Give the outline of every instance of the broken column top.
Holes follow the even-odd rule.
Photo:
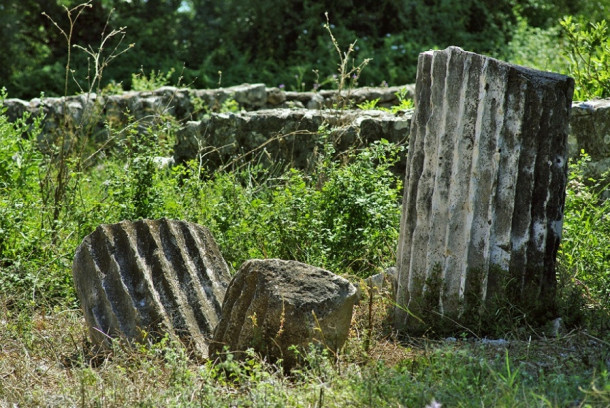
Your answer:
[[[525,76],[535,84],[539,86],[551,85],[560,82],[573,86],[573,79],[565,75],[548,71],[543,71],[527,67],[509,63],[492,57],[482,55],[472,52],[463,50],[462,48],[455,46],[450,46],[443,50],[430,50],[420,54],[420,58],[425,57],[434,57],[435,54],[445,54],[450,55],[454,58],[468,59],[473,58],[483,61],[487,64],[497,64],[518,72]],[[571,97],[570,99],[570,107],[571,105]]]

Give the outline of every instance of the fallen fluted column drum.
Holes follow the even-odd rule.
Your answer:
[[[416,106],[411,128],[397,259],[398,275],[395,316],[395,325],[402,330],[420,332],[431,328],[449,330],[458,326],[475,327],[483,320],[496,318],[500,308],[510,305],[530,319],[546,319],[554,313],[555,275],[555,259],[561,235],[567,173],[567,132],[574,80],[562,75],[532,70],[451,47],[445,50],[425,52],[419,55],[415,100]]]
[[[107,345],[110,339],[117,337],[133,341],[141,341],[147,338],[157,338],[169,334],[180,339],[200,358],[207,358],[208,345],[220,317],[222,302],[231,277],[228,268],[209,230],[201,226],[183,221],[161,219],[157,220],[124,221],[116,224],[102,224],[82,241],[76,252],[72,270],[76,289],[93,342],[101,346]]]

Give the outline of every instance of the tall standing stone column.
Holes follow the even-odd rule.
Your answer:
[[[555,288],[555,259],[561,235],[567,173],[567,132],[573,85],[572,78],[556,74],[532,70],[468,52],[450,46],[447,50],[426,52],[419,55],[415,100],[416,108],[411,127],[398,251],[398,281],[395,320],[397,328],[417,333],[431,326],[449,330],[453,323],[472,324],[497,313],[502,304],[515,306],[532,318],[544,318],[553,313]]]

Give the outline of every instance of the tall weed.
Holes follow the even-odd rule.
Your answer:
[[[51,228],[48,215],[53,212],[53,208],[47,201],[44,181],[48,170],[49,159],[40,151],[41,117],[32,117],[27,114],[15,123],[10,123],[5,114],[6,108],[0,107],[0,292],[25,295],[22,300],[36,300],[38,296],[62,297],[69,301],[74,299],[70,281],[67,275],[63,273],[55,274],[56,268],[65,266],[64,247],[53,243],[59,224]],[[3,106],[5,94],[0,95],[0,106]]]

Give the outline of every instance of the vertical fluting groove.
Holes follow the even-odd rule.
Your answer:
[[[102,285],[103,274],[97,254],[93,252],[89,241],[85,241],[83,246],[77,252],[77,257],[81,263],[91,271],[97,279],[91,279],[91,282],[87,282],[80,279],[74,279],[79,295],[83,301],[95,306],[84,311],[86,319],[89,320],[90,330],[92,337],[103,342],[106,342],[106,337],[113,328],[118,326],[114,313]]]
[[[416,155],[412,164],[418,166],[413,168],[414,172],[410,178],[412,183],[413,194],[410,198],[410,205],[417,216],[413,219],[410,227],[409,252],[411,253],[409,269],[411,272],[411,277],[409,280],[409,289],[408,293],[417,296],[421,296],[424,289],[425,279],[425,272],[421,266],[424,261],[420,255],[418,244],[422,242],[421,238],[422,230],[427,227],[422,225],[421,220],[427,207],[422,203],[427,199],[423,196],[429,192],[427,185],[427,170],[426,155],[428,140],[426,140],[426,131],[428,124],[418,123],[415,149],[421,153]],[[423,101],[427,111],[432,115],[434,111],[434,102],[430,95],[426,95],[427,99]],[[432,71],[434,62],[432,56],[424,55],[425,63],[430,67],[428,72]],[[432,90],[432,82],[429,83],[427,91]],[[428,74],[429,81],[432,81],[432,75]]]
[[[175,252],[177,247],[176,238],[168,234],[165,228],[167,220],[164,219],[149,225],[149,231],[156,244],[157,248],[154,259],[159,264],[159,276],[166,282],[165,287],[169,289],[170,298],[175,309],[172,311],[178,322],[177,327],[177,333],[182,337],[187,337],[199,332],[195,326],[196,322],[193,309],[189,303],[188,299],[183,287],[184,281],[184,271],[179,265],[179,255]]]
[[[187,324],[181,310],[179,298],[179,294],[172,281],[174,277],[170,269],[165,261],[161,246],[156,235],[149,224],[139,223],[135,223],[135,230],[138,246],[138,251],[147,264],[150,271],[154,289],[167,316],[172,326],[178,334],[183,335],[185,330],[187,330]]]
[[[185,248],[188,252],[189,259],[193,262],[193,280],[201,290],[199,294],[201,298],[201,306],[206,310],[206,315],[210,316],[211,326],[216,325],[221,312],[221,305],[226,287],[218,288],[218,279],[221,278],[228,281],[230,276],[225,276],[221,271],[206,266],[205,245],[206,237],[201,237],[205,232],[199,230],[195,230],[192,226],[181,224],[180,227],[183,231],[186,242]],[[228,267],[223,264],[222,269],[228,271]],[[211,275],[218,274],[220,276],[209,276]],[[206,263],[211,263],[208,259]],[[214,333],[210,332],[210,335]]]
[[[471,62],[468,66],[469,70],[467,78],[467,92],[465,97],[461,102],[464,106],[463,114],[464,118],[462,141],[460,148],[461,152],[461,163],[460,170],[453,181],[456,185],[456,204],[460,208],[452,223],[455,232],[454,237],[456,244],[454,248],[456,261],[455,279],[458,286],[458,302],[464,298],[465,293],[467,269],[467,260],[465,256],[470,238],[470,231],[468,227],[470,220],[469,213],[473,210],[470,198],[470,179],[472,171],[473,156],[476,140],[476,120],[478,105],[477,99],[482,72],[482,58],[466,58]],[[466,180],[461,180],[460,175],[469,175]]]
[[[491,135],[487,151],[487,154],[490,159],[487,179],[489,183],[489,198],[486,209],[485,232],[485,247],[482,251],[483,262],[482,271],[482,279],[480,291],[481,301],[485,302],[487,294],[487,288],[489,277],[490,266],[492,266],[491,253],[491,248],[496,244],[493,233],[495,208],[497,208],[499,195],[498,186],[499,173],[505,169],[500,169],[500,152],[501,134],[504,123],[505,97],[507,84],[506,71],[503,67],[493,63],[496,78],[490,84],[490,94],[492,97],[489,106],[489,116],[488,121],[491,127],[490,132]]]
[[[505,95],[505,118],[503,122],[498,146],[499,160],[499,170],[496,178],[497,190],[494,216],[492,228],[492,245],[490,245],[490,262],[504,270],[508,270],[511,251],[510,237],[512,232],[511,223],[499,222],[503,220],[508,220],[512,218],[516,191],[516,186],[518,168],[517,164],[521,149],[522,128],[519,119],[523,114],[524,107],[523,98],[525,87],[522,78],[507,73],[507,91]]]
[[[439,243],[444,241],[446,233],[448,214],[447,201],[452,160],[452,149],[453,143],[449,143],[449,140],[454,140],[454,134],[450,131],[452,124],[446,122],[453,117],[446,114],[450,108],[448,101],[452,99],[448,96],[453,88],[448,81],[449,76],[447,71],[451,65],[451,54],[443,60],[441,59],[438,64],[445,71],[442,78],[444,83],[438,94],[442,94],[438,108],[439,113],[438,128],[433,131],[437,134],[437,150],[435,156],[435,163],[434,182],[431,213],[434,220],[430,227],[426,253],[427,263],[426,278],[441,281],[446,257],[446,253],[443,247]],[[442,295],[443,291],[442,284],[434,288],[434,296],[438,298],[439,309],[442,313],[444,307]]]
[[[118,324],[117,331],[125,334],[129,337],[135,337],[134,325],[132,322],[137,321],[137,317],[132,306],[131,298],[127,289],[123,283],[122,274],[122,266],[116,256],[117,251],[114,240],[115,236],[114,231],[110,228],[107,229],[103,227],[104,232],[100,238],[103,240],[107,249],[104,253],[108,258],[105,268],[105,273],[102,280],[102,284],[107,299],[114,299],[110,304]]]
[[[130,222],[123,222],[119,224],[128,242],[128,252],[130,261],[128,275],[134,274],[133,279],[135,280],[140,279],[135,286],[134,292],[144,291],[147,295],[136,298],[140,300],[138,307],[142,317],[147,316],[150,318],[147,329],[157,330],[156,326],[160,324],[168,328],[172,327],[172,320],[165,307],[163,301],[157,289],[148,257],[151,256],[150,248],[140,239],[142,234],[138,232],[138,225]],[[142,301],[147,302],[142,305]]]
[[[114,235],[116,247],[122,249],[123,256],[118,258],[122,266],[122,275],[124,284],[128,289],[132,300],[133,306],[139,314],[139,318],[135,323],[138,328],[143,329],[143,322],[148,322],[154,326],[163,323],[168,324],[168,319],[164,312],[154,305],[160,305],[160,303],[153,286],[146,260],[137,252],[137,238],[134,233],[132,226],[128,223],[122,223],[111,226],[116,230]]]
[[[193,236],[201,243],[196,246],[200,254],[199,259],[206,264],[200,269],[202,272],[201,276],[211,283],[206,285],[206,292],[213,301],[214,306],[220,316],[222,304],[227,287],[231,279],[228,266],[223,258],[219,256],[220,251],[208,230],[206,230]],[[205,241],[210,247],[203,251]],[[210,291],[207,291],[208,286]],[[207,268],[205,265],[209,265]]]
[[[106,344],[110,336],[121,336],[131,340],[142,341],[149,332],[155,339],[165,331],[177,335],[197,356],[208,357],[208,345],[220,316],[218,299],[214,299],[214,290],[206,288],[213,286],[222,299],[230,278],[228,268],[221,256],[211,234],[204,228],[183,222],[163,219],[159,220],[124,221],[117,224],[102,225],[89,235],[77,249],[73,266],[74,281],[93,340],[100,345]]]
[[[188,253],[186,238],[182,230],[176,227],[174,223],[164,219],[159,229],[162,243],[164,247],[164,251],[169,254],[173,253],[175,255],[170,259],[173,270],[178,271],[177,274],[181,290],[186,296],[186,303],[185,307],[192,313],[199,328],[199,332],[203,333],[209,336],[213,329],[206,317],[205,311],[208,306],[207,298],[203,291],[203,287],[197,277],[196,268],[192,262],[192,258]],[[180,242],[173,244],[172,238]]]
[[[429,299],[439,299],[439,288],[435,287],[433,274],[435,266],[432,259],[428,259],[428,247],[439,247],[429,242],[430,230],[434,228],[432,213],[436,180],[436,174],[438,167],[438,153],[439,139],[442,135],[442,118],[444,101],[443,97],[446,65],[446,55],[433,55],[431,65],[432,75],[430,102],[430,120],[426,122],[424,137],[424,151],[425,159],[423,163],[423,169],[418,187],[417,202],[417,224],[414,231],[413,246],[413,253],[418,255],[412,258],[412,270],[419,271],[420,277],[423,280],[421,290]],[[439,80],[440,85],[435,85],[435,78]]]
[[[398,246],[398,274],[404,274],[403,278],[398,280],[398,285],[397,295],[401,297],[396,300],[407,308],[411,307],[411,293],[415,290],[414,279],[409,265],[411,260],[413,236],[415,226],[413,220],[406,215],[415,213],[415,198],[423,162],[422,145],[422,135],[423,131],[421,122],[414,117],[412,121],[409,144],[409,151],[404,184],[403,205],[405,209],[401,216],[401,224],[400,228],[403,233]],[[416,86],[415,103],[417,107],[416,114],[425,117],[430,109],[429,103],[430,81],[430,58],[425,54],[420,54],[418,61],[418,82]],[[404,313],[407,318],[408,314]]]
[[[535,270],[542,267],[544,254],[543,250],[546,246],[547,222],[546,206],[549,198],[549,193],[548,189],[549,185],[550,167],[549,159],[551,138],[544,136],[548,135],[551,126],[550,122],[550,110],[544,110],[540,118],[540,128],[535,136],[538,141],[536,159],[534,167],[534,191],[538,192],[532,199],[531,214],[532,212],[531,236],[528,247],[528,262],[529,268],[526,268],[526,272],[530,275],[525,277],[525,281],[531,281],[540,272]],[[555,101],[554,95],[546,93],[542,97],[542,103],[546,105],[553,105]],[[540,293],[536,293],[532,296],[538,296]],[[540,283],[536,288],[540,289]]]
[[[123,325],[119,318],[119,313],[114,304],[110,300],[114,293],[108,291],[108,275],[112,273],[112,269],[116,270],[117,266],[112,255],[113,250],[111,241],[107,238],[107,232],[100,228],[96,231],[107,250],[100,253],[93,253],[93,259],[99,260],[101,264],[96,265],[99,271],[101,293],[98,301],[99,311],[104,311],[105,316],[105,325],[98,328],[108,335],[113,335],[121,329]]]
[[[478,56],[472,56],[478,63],[477,71],[479,74],[471,83],[472,88],[477,90],[476,96],[472,98],[472,110],[466,114],[474,119],[472,130],[472,140],[471,155],[468,160],[469,168],[466,174],[468,174],[464,221],[461,227],[463,230],[464,246],[461,258],[462,262],[460,285],[461,300],[467,296],[474,295],[476,291],[472,281],[473,275],[471,270],[480,267],[478,265],[471,267],[469,262],[472,262],[472,254],[475,249],[478,242],[473,242],[473,223],[477,220],[480,202],[478,200],[484,197],[478,197],[480,171],[479,164],[479,158],[480,154],[484,101],[487,90],[487,77],[489,61]]]
[[[545,248],[545,270],[553,271],[547,274],[546,279],[547,286],[553,284],[553,276],[555,269],[554,262],[559,246],[562,233],[563,217],[563,213],[565,202],[565,194],[560,195],[553,195],[546,210],[549,215],[549,226],[551,237],[547,242],[547,248]],[[552,169],[550,185],[567,185],[567,131],[561,137],[552,144],[551,149],[550,158],[552,162]],[[558,123],[562,122],[566,123],[568,119],[562,116],[560,109],[554,109],[553,114],[552,123]],[[557,102],[558,106],[567,106],[569,110],[571,106],[570,100],[561,94],[561,99]],[[556,289],[553,286],[552,290]]]
[[[206,239],[199,236],[205,232],[196,231],[194,227],[186,224],[181,224],[181,229],[186,241],[186,247],[189,252],[189,256],[194,264],[194,273],[199,284],[206,298],[206,303],[211,306],[217,315],[220,316],[221,309],[221,305],[224,295],[225,288],[220,288],[218,284],[218,278],[223,278],[228,280],[229,276],[210,276],[210,274],[214,274],[218,272],[215,268],[207,268],[205,262],[205,245]],[[226,265],[222,265],[223,269]]]
[[[453,298],[451,306],[454,310],[459,307],[463,296],[463,278],[465,271],[465,266],[459,254],[463,252],[463,247],[467,243],[461,226],[465,223],[466,210],[465,206],[467,191],[462,183],[456,182],[462,174],[470,171],[470,167],[473,138],[472,132],[473,130],[472,123],[468,121],[468,114],[472,108],[473,94],[474,90],[471,85],[471,81],[478,81],[478,72],[477,65],[479,61],[468,58],[459,63],[454,64],[461,73],[460,93],[457,100],[461,102],[453,104],[458,106],[457,115],[457,125],[455,131],[456,142],[453,151],[453,163],[451,175],[451,183],[449,197],[449,208],[451,209],[447,226],[446,249],[447,256],[443,276],[446,303],[448,306],[449,298]]]
[[[522,139],[523,147],[520,152],[518,167],[519,171],[516,188],[517,192],[513,217],[513,233],[511,241],[513,252],[511,258],[510,270],[516,275],[512,279],[518,279],[519,291],[523,291],[527,282],[528,244],[531,239],[532,213],[532,207],[536,161],[539,142],[536,137],[539,133],[541,111],[537,108],[541,102],[539,92],[531,84],[527,84],[525,99],[526,106],[522,120],[531,124],[524,132]]]
[[[252,285],[244,282],[256,278],[255,274],[244,273],[235,277],[225,296],[228,301],[223,302],[223,309],[230,310],[231,314],[229,319],[221,319],[216,329],[214,337],[219,338],[234,339],[236,342],[239,337],[244,324],[238,324],[235,322],[242,322],[246,317],[246,312],[250,306],[255,295],[255,291],[247,291],[244,293],[238,293],[242,287],[252,287]],[[253,261],[248,261],[239,268],[247,271],[251,266]]]

